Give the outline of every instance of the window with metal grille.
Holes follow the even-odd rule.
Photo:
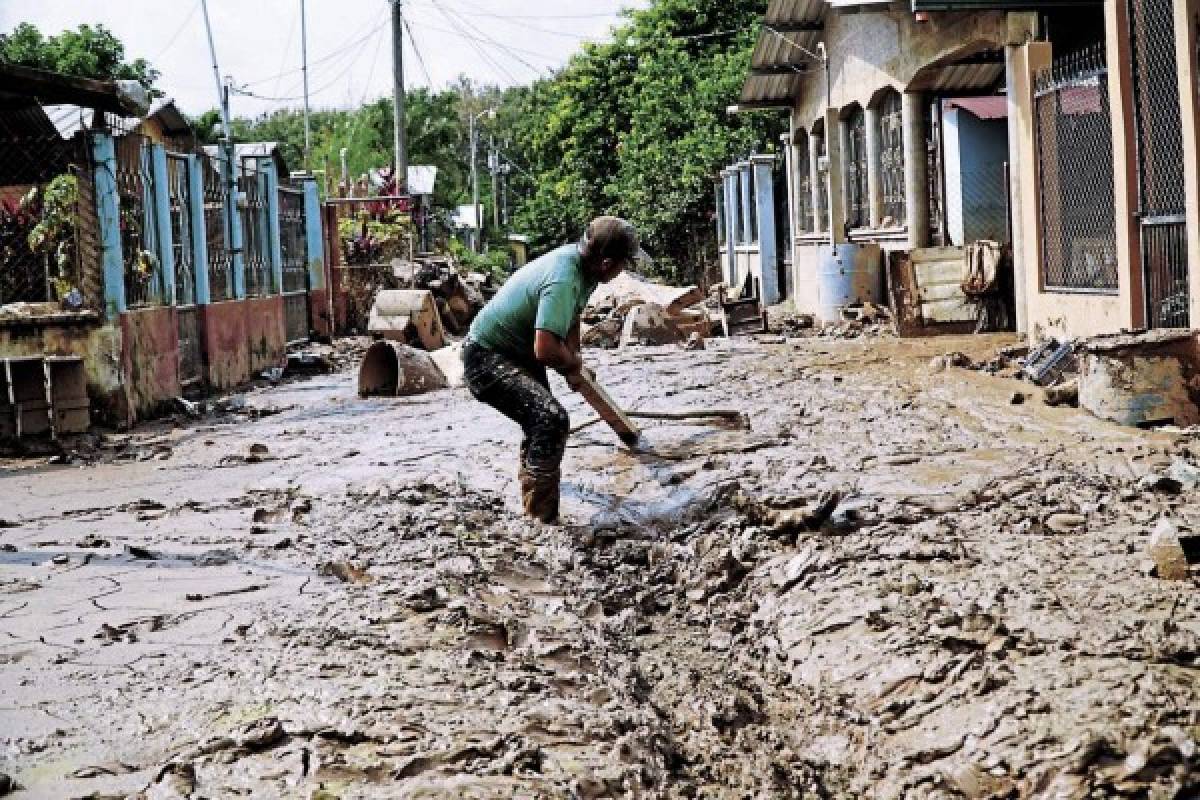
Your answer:
[[[812,135],[816,141],[818,156],[817,172],[811,177],[816,183],[817,191],[815,197],[816,205],[814,219],[815,232],[827,232],[829,228],[829,193],[828,170],[827,163],[824,167],[821,163],[827,160],[828,152],[823,123],[818,123],[813,130]]]
[[[847,146],[845,155],[846,185],[846,223],[851,228],[860,228],[869,225],[868,174],[868,161],[866,149],[866,135],[865,114],[861,106],[854,105],[846,118],[847,132]]]
[[[795,135],[793,150],[795,191],[796,195],[795,212],[796,217],[795,224],[798,233],[811,233],[814,229],[813,214],[812,189],[812,180],[808,136],[802,131],[797,131]]]
[[[905,182],[904,175],[905,169],[901,94],[893,90],[886,93],[879,102],[880,180],[882,199],[882,214],[884,227],[903,226],[906,222]]]
[[[1118,270],[1116,254],[1112,133],[1104,46],[1097,46],[1058,60],[1037,78],[1035,90],[1042,254],[1041,283],[1048,290],[1084,292],[1114,292],[1118,287]]]

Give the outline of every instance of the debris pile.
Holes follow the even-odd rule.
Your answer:
[[[626,271],[612,281],[597,288],[582,315],[582,342],[584,346],[608,349],[638,345],[684,344],[695,333],[702,340],[712,335],[718,328],[718,322],[705,304],[703,292],[696,286],[679,288],[650,283]]]

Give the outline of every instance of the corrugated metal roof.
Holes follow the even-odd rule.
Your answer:
[[[751,60],[751,70],[769,70],[790,67],[806,70],[813,67],[812,55],[823,34],[821,30],[802,30],[809,26],[816,28],[822,25],[828,8],[828,0],[770,0]],[[743,87],[739,102],[746,105],[779,103],[788,105],[800,85],[800,74],[750,74]]]
[[[764,23],[768,25],[784,25],[823,20],[827,6],[826,0],[770,0],[767,10],[764,16]]]
[[[1005,68],[1003,63],[969,64],[950,65],[928,68],[917,75],[912,82],[911,89],[936,92],[974,91],[991,90],[1004,78]]]
[[[1007,98],[1003,96],[982,96],[984,97],[961,98],[948,99],[944,101],[944,108],[948,109],[955,108],[961,108],[981,119],[990,120],[1006,118],[1008,114]]]

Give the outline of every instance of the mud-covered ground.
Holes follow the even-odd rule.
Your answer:
[[[1006,339],[829,341],[713,341],[702,353],[657,347],[593,355],[601,379],[626,406],[639,409],[725,408],[746,411],[752,427],[647,422],[644,452],[625,453],[602,425],[574,434],[565,465],[565,526],[545,527],[521,519],[514,482],[517,429],[459,389],[405,399],[357,399],[349,371],[250,393],[246,409],[107,441],[98,463],[39,466],[9,462],[0,489],[0,771],[25,788],[16,797],[593,798],[607,797],[1184,798],[1200,794],[1200,606],[1194,582],[1162,581],[1150,571],[1144,547],[1159,517],[1200,526],[1194,491],[1143,480],[1200,449],[1186,434],[1117,429],[1076,410],[1044,408],[1031,386],[962,369],[930,370],[930,357],[952,349],[983,356]],[[558,384],[577,423],[591,415]]]

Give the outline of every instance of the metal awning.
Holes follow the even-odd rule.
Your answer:
[[[770,0],[751,60],[751,67],[739,99],[739,108],[789,107],[799,89],[801,76],[815,67],[814,61],[810,54],[815,51],[823,33],[824,21],[828,6],[827,0]]]

